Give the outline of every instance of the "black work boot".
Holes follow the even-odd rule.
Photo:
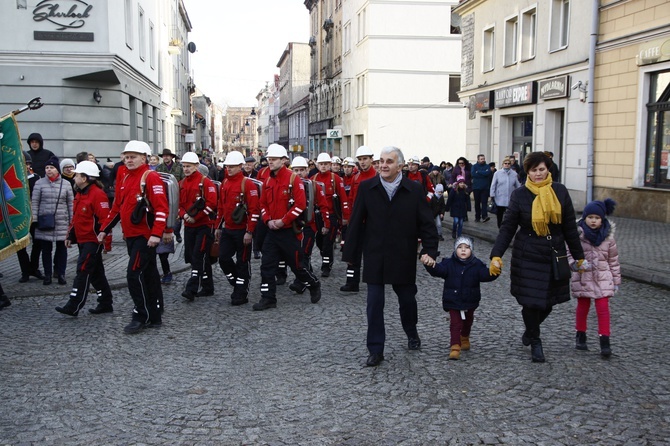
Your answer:
[[[79,310],[77,309],[75,305],[70,304],[70,301],[63,306],[61,307],[59,306],[55,308],[56,311],[63,314],[75,317],[79,316],[78,315]]]
[[[545,361],[541,340],[540,338],[532,338],[530,343],[531,347],[531,354],[532,362],[544,363]]]
[[[582,350],[584,351],[588,350],[588,348],[586,342],[586,333],[582,331],[577,331],[576,334],[576,344],[575,348],[578,350]]]
[[[601,335],[599,337],[600,341],[601,353],[602,358],[608,358],[611,356],[612,352],[610,346],[610,341],[609,336]]]
[[[316,303],[320,301],[321,297],[321,286],[320,282],[316,282],[315,284],[310,286],[309,289],[310,295],[310,299],[311,303]]]

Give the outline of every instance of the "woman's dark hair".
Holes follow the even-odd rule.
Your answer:
[[[548,170],[553,164],[552,159],[543,153],[545,152],[532,152],[524,157],[523,166],[525,172],[528,172],[532,169],[538,166],[540,164],[544,162]]]
[[[461,160],[464,161],[466,168],[469,168],[470,166],[470,164],[468,160],[464,157],[459,157],[456,162],[456,165],[458,165],[458,164]]]
[[[442,168],[445,168],[447,164],[445,161],[442,161],[439,166]]]

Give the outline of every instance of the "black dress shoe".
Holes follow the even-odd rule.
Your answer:
[[[59,275],[58,278],[58,284],[63,285],[67,284],[67,282],[64,275]]]
[[[350,283],[348,283],[340,287],[340,291],[345,292],[357,292],[359,291],[359,287],[358,284]]]
[[[373,367],[378,366],[384,359],[384,358],[383,354],[379,353],[373,353],[368,356],[366,363],[366,366]]]
[[[25,283],[29,281],[29,276],[27,275],[22,275],[18,282],[21,283]]]
[[[276,302],[273,301],[267,298],[262,298],[259,302],[253,305],[253,307],[252,307],[254,311],[262,311],[267,309],[276,308]]]
[[[317,283],[309,288],[310,296],[310,302],[314,304],[319,302],[321,298],[321,285],[318,281]]]
[[[192,291],[185,290],[181,295],[189,301],[194,301],[195,295]]]
[[[410,337],[408,340],[408,349],[411,350],[419,350],[421,347],[421,341],[419,337],[418,336],[416,337]]]
[[[43,285],[48,285],[52,284],[52,281],[51,276],[44,276],[43,283]]]
[[[109,313],[113,312],[113,307],[111,306],[103,306],[99,305],[95,308],[92,308],[87,311],[92,314],[100,314]]]
[[[41,272],[40,270],[37,270],[31,274],[29,274],[36,278],[40,280],[44,280],[45,278],[45,277]]]
[[[78,310],[76,310],[66,305],[67,306],[61,307],[56,307],[55,310],[60,313],[71,316],[75,317],[78,316]]]
[[[124,328],[124,333],[129,334],[134,334],[138,333],[148,325],[139,321],[134,320]]]

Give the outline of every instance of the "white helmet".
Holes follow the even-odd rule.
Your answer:
[[[129,152],[144,154],[148,156],[152,155],[152,150],[148,144],[142,141],[134,140],[130,140],[126,145],[124,149],[121,153],[122,154]]]
[[[199,164],[200,162],[198,156],[195,152],[186,152],[183,156],[181,160],[182,163],[186,163]]]
[[[301,156],[297,156],[292,160],[291,167],[291,168],[298,167],[302,167],[307,168],[308,166],[307,160],[303,157]]]
[[[282,146],[276,143],[269,146],[265,156],[268,158],[271,157],[275,158],[279,158],[288,157],[286,149]]]
[[[373,157],[373,161],[380,161],[380,159],[381,151],[377,151],[379,152],[374,153],[372,157]]]
[[[412,163],[415,164],[420,165],[421,163],[418,156],[410,156],[407,161],[408,164]]]
[[[366,146],[361,146],[357,149],[356,154],[356,158],[363,156],[374,156],[374,154],[372,150]]]
[[[244,157],[242,153],[238,151],[232,151],[227,154],[227,155],[223,163],[225,165],[240,165],[245,163],[245,161]]]
[[[74,171],[76,173],[85,174],[90,177],[98,178],[100,175],[100,171],[98,167],[94,162],[88,161],[81,161],[76,167]]]
[[[333,156],[331,160],[332,163],[341,164],[342,164],[342,160],[337,156]]]
[[[331,163],[331,157],[326,153],[320,153],[317,158],[316,162],[319,163]]]
[[[350,157],[346,157],[343,161],[343,166],[354,166],[355,164],[355,163],[354,159]]]

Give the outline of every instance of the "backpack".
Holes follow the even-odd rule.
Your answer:
[[[168,202],[168,214],[166,220],[166,228],[174,229],[177,221],[179,205],[179,185],[174,175],[162,172],[156,172],[161,178]],[[150,208],[151,207],[148,199],[145,193],[146,179],[149,174],[155,171],[148,170],[143,173],[140,183],[141,195],[146,201]]]
[[[297,234],[301,232],[304,226],[312,221],[314,217],[314,211],[315,191],[311,180],[307,179],[301,178],[304,186],[306,198],[306,203],[305,210],[294,220],[293,225],[294,232]],[[289,210],[295,203],[293,192],[293,184],[297,174],[292,172],[290,179],[289,186],[288,186],[290,198],[288,203],[289,205]]]

